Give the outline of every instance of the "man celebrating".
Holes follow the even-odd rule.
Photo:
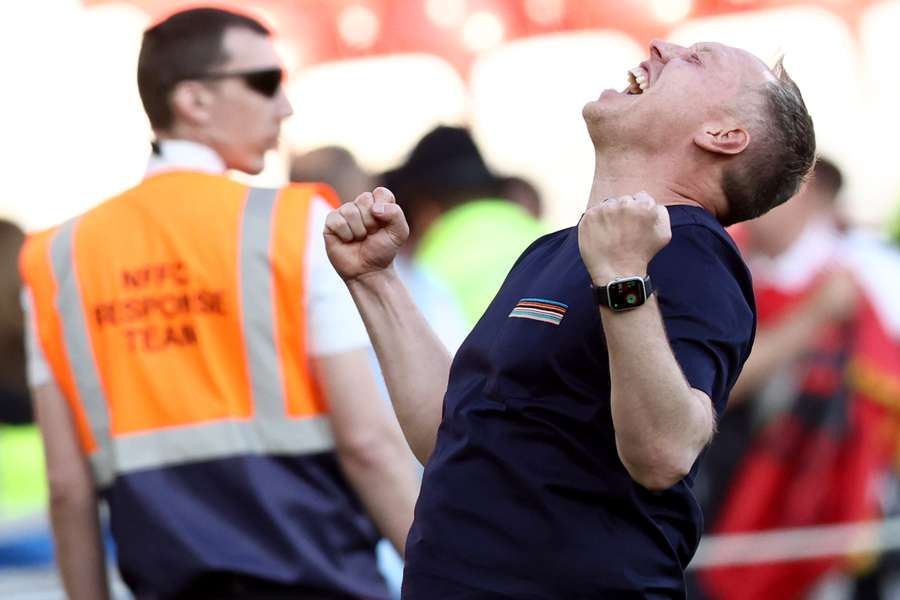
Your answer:
[[[139,185],[55,229],[31,237],[20,257],[33,325],[31,367],[36,410],[45,445],[57,557],[68,599],[100,600],[108,596],[96,501],[99,495],[108,502],[121,575],[137,598],[215,600],[302,598],[310,600],[387,599],[388,593],[373,554],[379,531],[401,550],[411,521],[416,488],[415,473],[395,419],[380,398],[369,366],[366,334],[347,291],[328,263],[319,233],[336,198],[327,186],[307,184],[274,189],[250,188],[224,175],[227,168],[260,173],[265,153],[276,145],[282,121],[293,112],[282,86],[283,73],[268,30],[251,17],[213,8],[196,8],[174,14],[145,31],[138,66],[138,89],[157,140],[145,180]]]
[[[683,572],[698,544],[703,520],[690,489],[698,461],[751,347],[756,323],[750,279],[734,244],[721,226],[757,216],[790,198],[813,163],[815,146],[812,123],[797,87],[778,64],[773,71],[745,51],[709,42],[688,48],[656,41],[650,45],[650,58],[629,72],[630,86],[622,94],[609,89],[582,110],[596,153],[596,170],[587,209],[578,226],[542,237],[524,252],[452,364],[416,312],[389,265],[409,230],[389,190],[380,188],[328,215],[325,232],[329,257],[351,291],[378,352],[404,434],[420,460],[428,462],[407,547],[406,599],[567,598],[684,598]]]

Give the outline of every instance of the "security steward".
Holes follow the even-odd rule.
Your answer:
[[[120,572],[136,598],[231,598],[387,599],[373,550],[381,534],[401,552],[411,519],[417,483],[397,422],[378,394],[368,365],[366,333],[346,289],[328,263],[321,234],[326,215],[338,200],[328,187],[308,183],[276,189],[249,187],[223,175],[228,168],[255,174],[262,170],[264,154],[276,145],[282,120],[293,112],[281,85],[283,76],[268,30],[250,17],[217,9],[194,9],[175,14],[145,31],[138,67],[139,90],[156,139],[145,180],[135,187],[60,226],[29,238],[19,260],[26,289],[35,407],[45,446],[57,558],[67,596],[75,600],[109,598],[96,500],[107,501]]]

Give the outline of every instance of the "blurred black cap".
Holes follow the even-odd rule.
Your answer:
[[[410,190],[448,192],[464,189],[482,189],[497,185],[499,180],[486,165],[469,131],[465,128],[445,126],[439,126],[428,133],[416,144],[404,164],[397,168],[383,173],[381,177],[382,185],[394,191],[398,196]]]

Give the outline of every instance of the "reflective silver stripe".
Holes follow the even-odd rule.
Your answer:
[[[141,470],[244,455],[283,454],[297,455],[329,451],[335,447],[329,417],[292,418],[288,416],[280,362],[276,345],[274,281],[270,256],[274,208],[279,190],[252,188],[249,193],[242,213],[239,264],[241,315],[254,410],[252,420],[223,420],[110,436],[108,409],[93,354],[74,264],[72,243],[75,221],[67,223],[52,241],[51,251],[53,266],[59,285],[58,308],[63,321],[66,350],[98,449],[90,457],[95,479],[101,487],[111,484],[117,476]]]
[[[246,201],[241,229],[240,270],[240,288],[242,312],[242,321],[255,413],[258,418],[285,418],[286,406],[280,363],[276,346],[273,280],[270,253],[273,208],[279,191],[275,189],[251,188]]]
[[[284,454],[309,454],[328,451],[334,448],[332,432],[328,418],[324,416],[302,419],[287,419],[283,417],[275,419],[258,418],[246,421],[220,421],[119,436],[112,441],[116,460],[116,476],[151,468],[171,466],[205,460],[245,455]]]
[[[77,220],[73,219],[61,226],[52,241],[50,250],[52,267],[57,284],[56,306],[62,320],[63,340],[67,357],[72,369],[76,387],[98,448],[91,458],[94,469],[95,478],[99,481],[110,479],[114,473],[107,403],[94,358],[74,262],[73,243]]]

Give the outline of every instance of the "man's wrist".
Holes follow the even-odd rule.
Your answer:
[[[386,268],[368,272],[352,278],[345,280],[346,285],[351,291],[356,290],[377,291],[393,284],[398,278],[392,264]]]
[[[606,268],[595,271],[591,273],[592,282],[595,287],[605,287],[611,282],[615,280],[627,277],[638,277],[645,278],[647,275],[647,264],[642,265],[635,265],[631,267],[615,268]]]
[[[594,300],[599,306],[606,307],[615,312],[625,311],[637,308],[646,303],[655,290],[650,277],[645,275],[628,275],[620,277],[613,274],[607,274],[612,277],[605,285],[596,283],[592,285]]]

